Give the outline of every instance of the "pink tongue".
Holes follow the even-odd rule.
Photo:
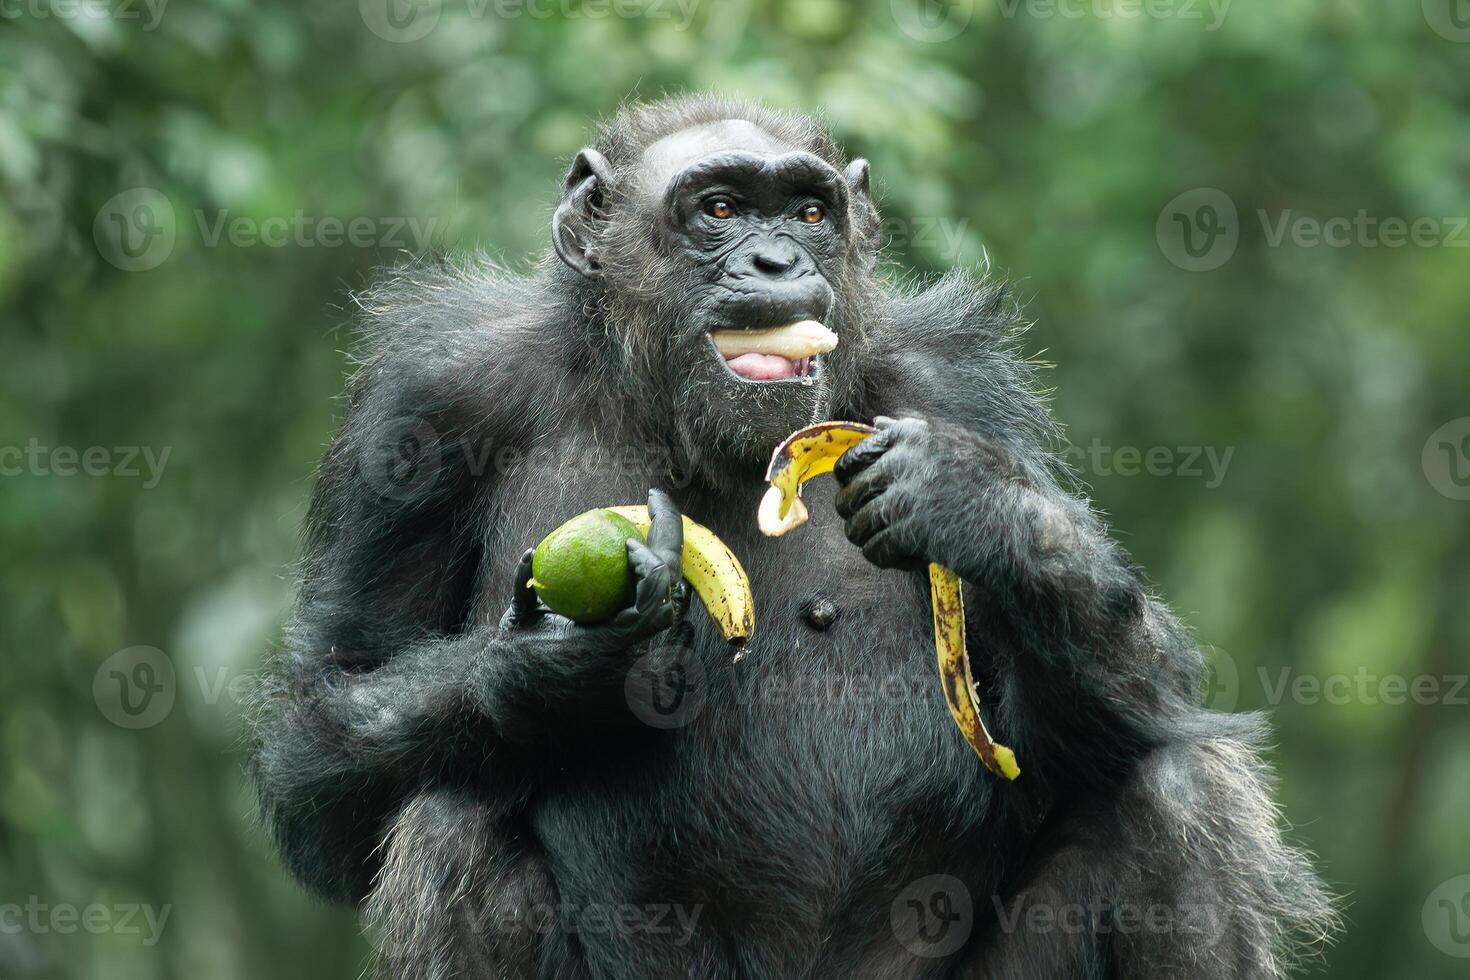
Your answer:
[[[728,359],[727,363],[736,374],[751,380],[776,380],[796,377],[796,366],[794,362],[782,356],[756,353],[747,353]]]

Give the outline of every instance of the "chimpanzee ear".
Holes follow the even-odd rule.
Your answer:
[[[601,153],[589,147],[581,150],[574,160],[565,181],[561,201],[554,214],[552,225],[552,241],[558,256],[568,265],[586,277],[593,278],[600,276],[601,272],[596,255],[594,240],[597,226],[604,218],[603,207],[606,193],[611,185],[611,169]]]
[[[863,158],[856,158],[848,165],[844,176],[849,189],[850,209],[855,247],[864,265],[864,271],[870,272],[876,265],[881,245],[881,222],[871,194],[869,177],[870,169],[868,161]]]

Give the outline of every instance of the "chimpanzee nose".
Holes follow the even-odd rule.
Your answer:
[[[761,243],[753,250],[751,263],[754,273],[764,277],[774,279],[790,279],[805,274],[800,252],[792,242],[777,239],[773,239]]]

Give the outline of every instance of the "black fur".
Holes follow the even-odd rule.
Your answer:
[[[948,717],[936,677],[925,575],[879,568],[848,542],[830,479],[809,484],[810,525],[783,539],[763,539],[753,527],[761,472],[747,461],[699,456],[709,418],[670,419],[680,379],[648,377],[658,359],[627,347],[673,313],[667,294],[623,319],[614,283],[631,278],[640,258],[603,245],[607,279],[586,279],[549,259],[526,277],[485,264],[405,270],[364,297],[365,345],[342,430],[323,463],[309,522],[299,610],[263,693],[254,766],[264,807],[291,870],[318,895],[365,905],[378,928],[386,977],[1277,978],[1331,929],[1332,909],[1304,854],[1283,840],[1259,748],[1262,722],[1199,707],[1200,652],[1055,464],[1056,433],[1017,346],[1021,315],[1001,285],[955,273],[921,290],[885,286],[867,276],[860,244],[835,284],[842,357],[823,381],[823,417],[923,416],[903,466],[934,498],[905,510],[899,552],[947,562],[966,577],[970,646],[990,730],[1017,752],[1024,775],[1009,785],[985,772]],[[757,598],[758,632],[737,663],[699,610],[652,642],[609,652],[584,631],[503,622],[518,555],[559,522],[592,506],[641,501],[650,485],[668,488],[681,510],[720,533],[746,563]],[[838,151],[813,122],[727,102],[695,99],[628,111],[600,142],[613,170],[631,175],[641,146],[703,119],[746,118],[840,166]],[[645,724],[628,692],[676,669],[685,701],[674,727]],[[941,929],[912,932],[904,917],[934,912]],[[628,228],[609,228],[605,242],[633,242]],[[861,243],[867,214],[853,215],[853,240]],[[813,604],[838,612],[812,626]]]

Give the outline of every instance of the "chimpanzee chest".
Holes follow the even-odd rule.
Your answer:
[[[647,728],[630,739],[613,739],[554,779],[535,804],[531,820],[569,914],[572,906],[615,906],[649,931],[604,936],[608,956],[626,942],[646,943],[662,957],[677,948],[699,963],[698,949],[736,943],[776,975],[800,975],[819,968],[823,938],[851,930],[854,936],[887,936],[894,897],[915,880],[937,873],[979,877],[987,846],[981,833],[989,791],[978,762],[949,718],[937,676],[926,575],[874,568],[846,539],[831,505],[830,479],[809,484],[810,523],[779,540],[760,537],[750,515],[689,515],[708,524],[728,542],[748,569],[756,604],[756,635],[738,654],[719,638],[697,605],[691,611],[692,637],[663,644],[632,667],[625,691],[630,709]],[[647,922],[653,906],[686,932],[684,945],[675,948]],[[582,941],[590,958],[603,946],[588,935]]]

